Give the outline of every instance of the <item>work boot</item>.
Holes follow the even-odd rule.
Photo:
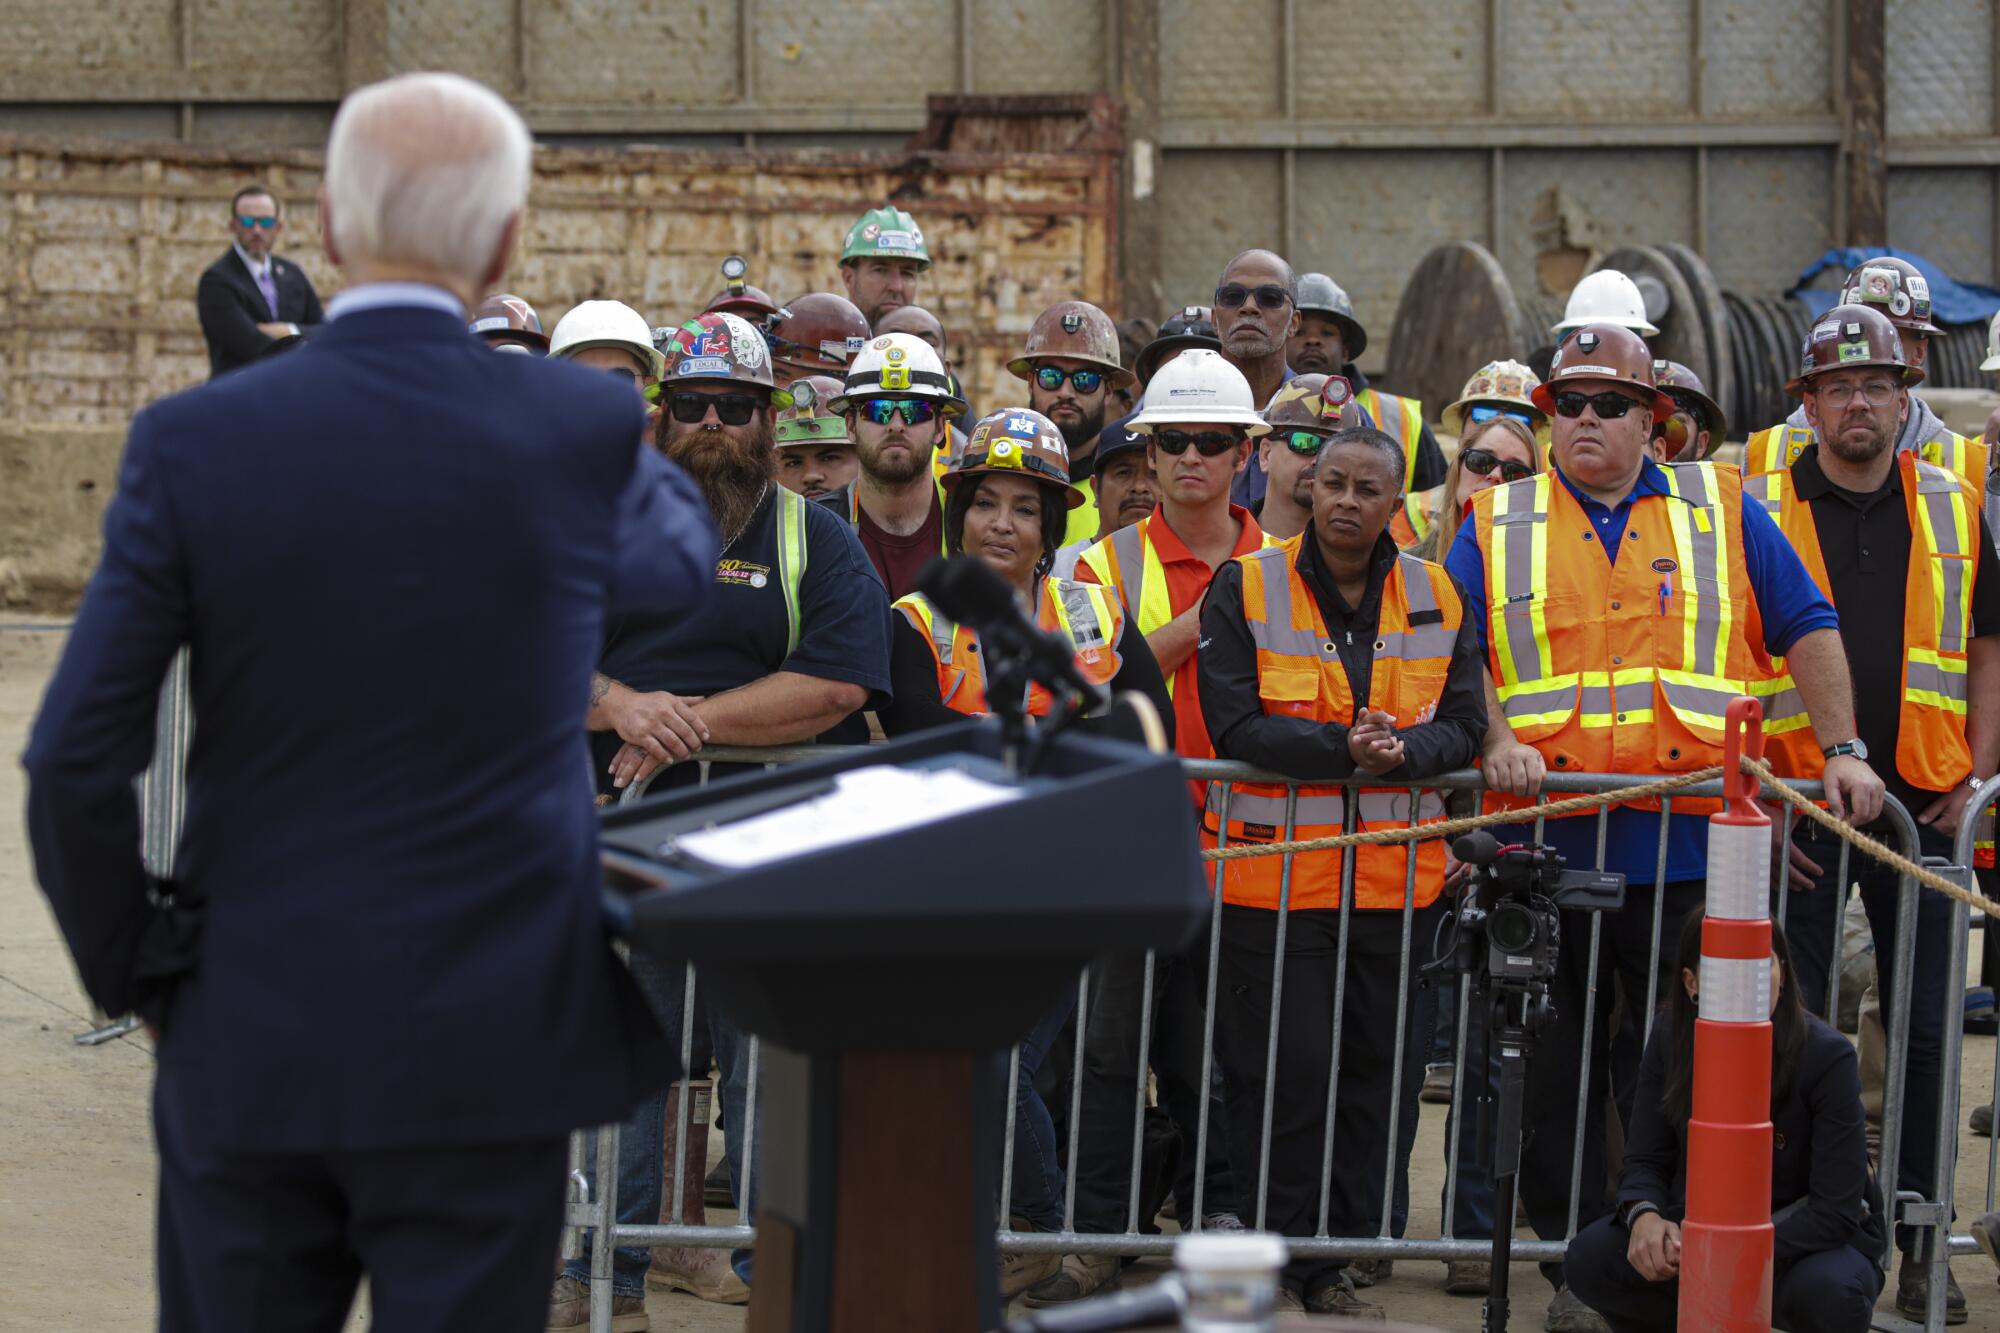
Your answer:
[[[705,1184],[700,1170],[706,1159],[713,1081],[691,1080],[670,1085],[666,1100],[662,1155],[661,1224],[673,1224],[672,1176],[677,1142],[684,1132],[687,1139],[681,1186],[681,1225],[705,1226]],[[726,1305],[747,1304],[750,1289],[734,1271],[728,1250],[662,1245],[653,1248],[645,1282],[651,1287],[688,1292],[703,1300]],[[681,1114],[681,1098],[685,1089],[689,1112],[684,1124]]]
[[[1565,1285],[1558,1289],[1548,1307],[1544,1325],[1545,1333],[1613,1333],[1604,1317],[1589,1307]]]
[[[1993,1137],[1994,1106],[1991,1102],[1975,1106],[1969,1114],[1969,1128],[1976,1136]]]
[[[1056,1273],[1061,1268],[1062,1256],[1058,1253],[1023,1253],[1002,1251],[999,1263],[999,1287],[1002,1300],[1008,1300]],[[1015,1215],[1010,1222],[1010,1230],[1032,1233],[1036,1228],[1024,1218]]]
[[[718,1248],[656,1246],[645,1278],[649,1286],[664,1290],[685,1292],[712,1303],[735,1306],[748,1304],[750,1297],[750,1288],[736,1273],[730,1261],[730,1251]]]
[[[1453,1066],[1448,1063],[1427,1065],[1419,1096],[1420,1102],[1437,1105],[1448,1105],[1452,1102]]]
[[[1313,1288],[1306,1293],[1305,1308],[1308,1313],[1329,1314],[1357,1320],[1380,1322],[1387,1320],[1383,1307],[1363,1300],[1356,1293],[1353,1283],[1344,1269],[1335,1278]]]
[[[1447,1294],[1464,1295],[1485,1295],[1489,1291],[1491,1279],[1491,1261],[1471,1260],[1450,1260],[1446,1262],[1447,1274],[1442,1288]]]
[[[589,1286],[583,1280],[567,1275],[558,1278],[553,1285],[546,1333],[581,1333],[589,1328]],[[650,1325],[642,1296],[613,1294],[611,1327],[614,1333],[649,1333]]]
[[[731,1181],[728,1161],[726,1157],[718,1159],[714,1168],[707,1172],[704,1182],[705,1203],[709,1206],[724,1208],[733,1207],[735,1202],[731,1187]]]
[[[1905,1254],[1898,1271],[1896,1306],[1898,1313],[1906,1318],[1922,1322],[1926,1316],[1928,1266]],[[1964,1324],[1968,1318],[1965,1296],[1947,1267],[1947,1275],[1944,1323],[1948,1325]]]
[[[1073,1302],[1088,1297],[1115,1280],[1120,1266],[1118,1257],[1113,1255],[1072,1255],[1063,1256],[1058,1270],[1026,1290],[1021,1298],[1028,1306],[1036,1308]]]
[[[1368,1288],[1388,1279],[1393,1271],[1393,1260],[1366,1258],[1351,1261],[1343,1271],[1356,1289]]]
[[[1970,1231],[1982,1250],[1996,1265],[2000,1265],[2000,1212],[1990,1212],[1982,1215],[1971,1224]]]
[[[1275,1312],[1304,1312],[1306,1308],[1302,1294],[1297,1290],[1281,1284],[1277,1291],[1274,1306]]]

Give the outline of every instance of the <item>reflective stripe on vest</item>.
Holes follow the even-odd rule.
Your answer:
[[[1379,429],[1401,443],[1404,449],[1406,482],[1414,473],[1423,424],[1420,404],[1417,400],[1384,393],[1370,386],[1356,394],[1355,398],[1376,422]]]
[[[1117,675],[1122,659],[1116,648],[1124,620],[1113,589],[1044,578],[1038,599],[1037,618],[1042,629],[1062,632],[1076,648],[1078,668],[1093,682],[1107,685]],[[988,711],[983,666],[976,633],[945,616],[923,594],[912,592],[894,604],[929,640],[937,665],[940,701],[966,715],[982,715]],[[1047,716],[1054,699],[1043,686],[1033,685],[1026,694],[1027,711],[1033,716]]]
[[[796,650],[801,636],[801,609],[800,590],[808,563],[807,512],[811,502],[787,488],[778,487],[776,505],[778,578],[785,604],[787,623],[787,658]]]
[[[1407,550],[1422,542],[1429,533],[1434,521],[1433,515],[1435,503],[1442,493],[1442,486],[1426,491],[1405,494],[1403,503],[1391,517],[1390,536],[1401,549]]]
[[[1266,713],[1318,722],[1351,722],[1357,711],[1347,674],[1315,598],[1295,568],[1303,536],[1238,558],[1242,567],[1245,622],[1256,650],[1259,695]],[[1340,906],[1343,875],[1352,874],[1357,910],[1428,906],[1441,893],[1444,862],[1442,841],[1427,841],[1413,846],[1357,847],[1350,871],[1338,849],[1293,856],[1288,876],[1281,857],[1223,862],[1224,901],[1248,907],[1316,909]],[[1405,554],[1396,559],[1383,588],[1367,705],[1408,719],[1440,701],[1463,616],[1462,603],[1441,568]],[[1208,787],[1203,822],[1204,844],[1270,841],[1287,836],[1304,839],[1341,833],[1352,813],[1359,829],[1401,827],[1445,817],[1439,792],[1367,787],[1355,793],[1351,812],[1345,787],[1241,783],[1224,796],[1218,783]]]
[[[1984,440],[1947,431],[1943,434],[1919,442],[1913,451],[1919,460],[1941,468],[1984,489],[1992,456],[1990,448]],[[1779,425],[1752,434],[1746,443],[1742,471],[1745,477],[1788,469],[1817,438],[1811,429]]]
[[[1100,584],[1121,594],[1126,610],[1139,632],[1149,636],[1174,618],[1163,564],[1148,536],[1152,522],[1161,521],[1157,512],[1153,516],[1115,531],[1111,536],[1089,548],[1079,559],[1093,570]],[[1166,674],[1166,688],[1170,699],[1175,695],[1175,673]]]
[[[1897,459],[1911,531],[1911,565],[1906,577],[1904,617],[1904,685],[1899,707],[1896,771],[1907,781],[1930,792],[1950,790],[1972,771],[1966,732],[1968,709],[1967,641],[1971,630],[1971,594],[1981,553],[1978,540],[1978,492],[1970,482],[1936,466],[1916,460],[1906,451]],[[1771,678],[1753,683],[1752,690],[1766,705],[1765,731],[1774,769],[1786,777],[1817,778],[1824,769],[1821,741],[1813,733],[1800,694],[1780,659]],[[1799,501],[1788,470],[1747,479],[1744,489],[1774,516],[1824,596],[1833,597],[1810,502]]]

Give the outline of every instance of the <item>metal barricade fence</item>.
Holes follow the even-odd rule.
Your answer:
[[[1408,1030],[1409,995],[1422,960],[1415,953],[1415,856],[1408,858],[1399,947],[1398,1005],[1390,1083],[1389,1145],[1382,1171],[1382,1222],[1373,1235],[1329,1235],[1328,1200],[1338,1153],[1333,1127],[1339,1094],[1341,1027],[1346,1018],[1348,928],[1351,920],[1356,857],[1344,856],[1332,1028],[1332,1051],[1319,1164],[1319,1218],[1314,1236],[1286,1238],[1294,1257],[1484,1259],[1490,1252],[1490,1237],[1453,1236],[1453,1215],[1459,1184],[1460,1138],[1466,1131],[1463,1116],[1455,1113],[1445,1150],[1446,1180],[1435,1238],[1391,1235],[1398,1161],[1395,1146],[1403,1104],[1420,1091],[1403,1080],[1407,1043],[1430,1036]],[[1094,996],[1089,968],[1079,977],[1075,1029],[1078,1034],[1070,1068],[1063,1222],[1060,1231],[1017,1231],[1003,1227],[996,1233],[1002,1250],[1023,1253],[1146,1255],[1170,1253],[1175,1236],[1144,1232],[1153,1219],[1140,1217],[1140,1171],[1158,959],[1148,952],[1141,971],[1135,1095],[1131,1111],[1130,1167],[1123,1231],[1101,1233],[1076,1230],[1076,1170],[1083,1116],[1084,1042]],[[687,1099],[679,1102],[682,1121],[662,1192],[670,1219],[667,1223],[602,1225],[616,1212],[616,1133],[600,1134],[594,1179],[575,1175],[565,1251],[575,1255],[581,1228],[596,1227],[591,1257],[593,1312],[609,1318],[611,1255],[613,1245],[739,1247],[755,1244],[755,1228],[745,1220],[728,1227],[689,1225],[681,1212],[685,1171],[703,1172],[706,1163],[685,1160]],[[1643,1014],[1649,1017],[1658,1007],[1669,820],[1676,800],[1720,796],[1722,783],[1712,779],[1661,798],[1652,883],[1631,882],[1627,904],[1651,902],[1649,981]],[[1904,1104],[1903,1058],[1908,1046],[1910,986],[1894,987],[1886,1019],[1889,1058],[1880,1169],[1886,1195],[1893,1198]],[[1592,1219],[1579,1217],[1585,1117],[1604,1111],[1590,1102],[1591,1034],[1597,1023],[1607,1021],[1594,983],[1586,992],[1582,1065],[1575,1102],[1574,1147],[1570,1162],[1566,1237]],[[1282,841],[1294,838],[1299,784],[1236,762],[1184,761],[1190,777],[1219,784],[1218,842],[1226,843],[1229,795],[1242,783],[1281,786],[1286,792]],[[1209,863],[1214,893],[1206,938],[1200,1089],[1212,1089],[1216,1068],[1216,994],[1223,919],[1222,862]],[[1293,852],[1285,852],[1282,859],[1271,994],[1270,1033],[1264,1056],[1265,1088],[1281,1077],[1277,1059]],[[1209,1136],[1220,1131],[1209,1122],[1209,1097],[1203,1096],[1196,1129],[1193,1216],[1179,1219],[1182,1228],[1199,1229],[1204,1214],[1235,1210],[1236,1199],[1219,1204],[1205,1197]],[[1264,1097],[1257,1163],[1230,1163],[1235,1173],[1253,1168],[1256,1188],[1244,1224],[1260,1226],[1268,1200],[1272,1134],[1272,1098]],[[711,762],[775,764],[828,755],[824,746],[762,750],[711,748],[701,756],[699,781],[707,782]],[[1549,773],[1543,799],[1608,791],[1652,781],[1656,776]],[[1914,960],[1918,883],[1907,875],[1900,878],[1895,976],[1909,977]],[[1483,793],[1481,774],[1470,770],[1420,782],[1394,782],[1366,776],[1369,788],[1403,788],[1411,793],[1409,825],[1418,825],[1416,791]],[[1943,1225],[1950,1197],[1950,1166],[1945,1164],[1932,1199],[1903,1194],[1905,1224]],[[1470,1000],[1468,987],[1459,985],[1452,1076],[1454,1106],[1467,1107],[1466,1040]],[[997,1219],[1009,1218],[1015,1129],[1014,1081],[1008,1081]],[[1883,814],[1894,845],[1912,860],[1920,859],[1917,827],[1908,810],[1890,798]],[[1560,1260],[1566,1240],[1536,1239],[1515,1242],[1514,1258],[1526,1261]],[[1831,913],[1828,1014],[1837,996],[1843,913]],[[695,977],[690,967],[682,1007],[681,1052],[685,1058],[693,1049]],[[1598,975],[1603,926],[1601,915],[1592,913],[1589,927],[1587,975]],[[1604,865],[1609,824],[1606,806],[1595,812],[1597,864]],[[754,1175],[756,1129],[753,1122],[745,1124],[742,1160]],[[1950,1073],[1945,1130],[1956,1110],[1956,1062],[1945,1060]],[[1849,884],[1848,843],[1841,843],[1835,883]],[[1356,832],[1359,802],[1344,801],[1344,833]],[[753,1038],[748,1093],[749,1115],[754,1115],[757,1093]],[[1787,783],[1808,799],[1820,799],[1819,783]],[[589,1154],[587,1133],[580,1136],[572,1161],[580,1163]],[[1789,841],[1795,821],[1788,809],[1780,822]],[[1961,935],[1954,972],[1962,976],[1964,948]],[[1019,1069],[1020,1049],[1016,1046],[1009,1061],[1010,1076]],[[1783,921],[1789,894],[1779,894],[1778,918]],[[1410,1230],[1418,1230],[1419,1208],[1409,1209]],[[1950,997],[1954,1014],[1963,1017],[1957,990]],[[628,803],[644,793],[637,786],[622,796]],[[1952,1237],[1953,1249],[1971,1245],[1970,1238]],[[1535,817],[1535,838],[1540,841],[1544,819]],[[1995,1170],[1989,1169],[1989,1206]],[[1650,1021],[1638,1026],[1650,1036]]]

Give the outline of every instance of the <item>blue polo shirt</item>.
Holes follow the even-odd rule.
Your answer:
[[[1779,528],[1762,506],[1745,496],[1741,519],[1747,576],[1764,625],[1764,647],[1772,656],[1783,655],[1803,635],[1822,628],[1838,629],[1838,617]],[[1657,872],[1658,812],[1619,807],[1608,817],[1604,869],[1625,874],[1633,885],[1651,885]],[[1600,538],[1595,544],[1614,565],[1633,504],[1647,495],[1672,497],[1664,467],[1647,458],[1633,490],[1615,507],[1586,496],[1557,469],[1555,476],[1582,507]],[[1490,662],[1484,552],[1479,543],[1477,523],[1463,523],[1443,563],[1465,592],[1465,617],[1473,623]],[[1667,882],[1705,879],[1708,819],[1700,815],[1674,815],[1669,818]],[[1576,868],[1597,866],[1597,819],[1586,815],[1545,821],[1543,839]],[[1532,837],[1532,824],[1510,830],[1516,837]]]

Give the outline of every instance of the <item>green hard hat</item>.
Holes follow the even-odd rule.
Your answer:
[[[915,219],[908,213],[893,206],[886,206],[863,214],[847,233],[840,262],[844,265],[851,261],[868,258],[894,258],[914,260],[921,269],[928,269],[930,261],[923,234]]]

